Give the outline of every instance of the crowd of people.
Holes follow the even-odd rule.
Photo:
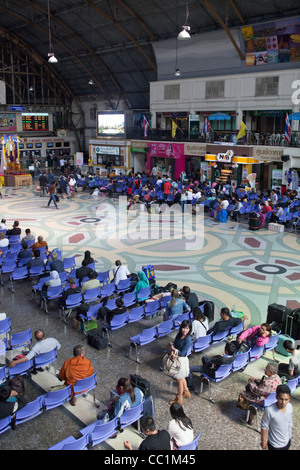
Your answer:
[[[169,349],[170,357],[178,359],[180,366],[179,371],[173,376],[177,384],[177,393],[175,398],[169,402],[171,418],[167,430],[157,430],[153,417],[144,417],[140,422],[146,438],[140,445],[139,450],[159,450],[176,449],[181,446],[192,442],[195,436],[192,421],[184,412],[183,404],[185,399],[189,399],[192,391],[199,392],[194,386],[193,377],[194,372],[204,373],[213,378],[216,371],[220,365],[232,363],[237,354],[247,351],[254,345],[266,345],[271,335],[271,326],[266,323],[248,328],[241,333],[235,341],[226,342],[223,354],[215,356],[203,355],[199,366],[190,366],[187,353],[192,343],[200,337],[226,330],[241,323],[246,317],[233,317],[228,308],[223,307],[220,312],[220,319],[211,324],[200,309],[197,295],[186,286],[179,290],[175,287],[171,289],[171,298],[167,303],[163,320],[174,319],[183,312],[192,312],[192,320],[185,320],[180,323],[178,332]],[[290,447],[292,419],[292,410],[288,382],[289,378],[300,376],[300,353],[293,343],[288,342],[284,346],[292,356],[289,364],[277,365],[271,362],[267,364],[264,377],[260,379],[250,378],[245,391],[240,394],[237,406],[245,409],[250,402],[259,403],[271,392],[276,392],[277,402],[265,411],[262,419],[261,444],[262,449],[286,449]],[[191,203],[198,204],[209,201],[220,206],[217,212],[227,211],[228,205],[232,203],[231,217],[236,221],[242,203],[234,185],[220,185],[212,188],[205,182],[189,181],[185,184],[166,178],[160,182],[156,177],[155,183],[145,180],[142,186],[142,179],[138,176],[125,191],[128,197],[128,208],[135,197],[135,203],[144,203],[149,209],[152,200],[162,203],[179,203],[183,211],[185,205]],[[0,228],[0,254],[5,258],[10,246],[9,237],[15,235],[20,236],[20,250],[16,252],[16,262],[29,267],[41,265],[46,269],[39,277],[48,277],[42,290],[39,303],[49,287],[58,286],[63,284],[59,274],[65,272],[63,261],[56,250],[51,250],[41,235],[36,238],[29,228],[23,232],[17,220],[11,228],[6,226],[6,220],[2,218]],[[68,296],[79,292],[83,294],[88,290],[100,286],[95,269],[95,261],[89,251],[85,251],[81,266],[77,267],[67,279],[58,306],[64,305]],[[94,371],[92,364],[85,356],[86,352],[82,345],[76,345],[73,351],[73,357],[65,361],[59,372],[58,377],[67,386],[72,385],[71,405],[76,406],[76,397],[73,392],[73,387],[78,379],[90,376]],[[143,395],[140,389],[132,386],[130,379],[122,377],[117,383],[115,396],[109,406],[109,419],[120,415],[124,410],[142,403]],[[116,286],[120,280],[131,279],[130,290],[137,295],[142,288],[155,286],[142,270],[132,274],[120,260],[116,260],[112,280]],[[26,402],[24,395],[13,388],[14,383],[6,383],[6,387],[0,387],[0,418],[25,406]],[[43,330],[36,330],[35,335],[36,342],[27,354],[10,361],[9,367],[14,367],[54,348],[60,349],[61,345],[53,338],[47,338]],[[41,196],[50,193],[49,205],[52,198],[49,188],[53,185],[57,193],[57,184],[63,193],[69,194],[72,176],[68,176],[62,171],[58,184],[53,177],[43,181],[43,173],[40,178]],[[99,308],[97,320],[110,323],[114,316],[126,312],[121,296],[116,301],[115,309],[108,309],[104,304]],[[258,199],[260,195],[256,195],[256,204],[261,205],[260,213],[262,218],[273,204],[278,207],[279,194],[275,199],[276,191],[270,191],[265,201]],[[156,295],[153,290],[152,296],[139,299],[141,303],[151,301],[164,296],[164,291]],[[114,194],[120,179],[110,181],[114,188],[107,191],[108,195]],[[130,450],[132,446],[130,442],[124,441],[124,447]],[[41,250],[45,251],[46,257],[40,258]],[[253,414],[250,414],[249,425],[253,423]],[[139,190],[140,194],[133,194],[134,190]],[[291,202],[295,195],[289,194]],[[283,379],[287,381],[287,385],[282,385]],[[81,178],[77,178],[74,189]],[[161,192],[157,195],[158,185]],[[150,196],[155,193],[154,199]]]

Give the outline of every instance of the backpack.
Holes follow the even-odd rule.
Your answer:
[[[96,331],[90,331],[87,336],[88,342],[88,344],[98,350],[101,350],[106,348],[108,344],[108,340],[102,336]]]
[[[155,279],[154,265],[147,265],[147,266],[143,266],[142,269],[146,276],[148,280]]]

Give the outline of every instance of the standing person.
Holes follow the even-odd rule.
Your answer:
[[[292,423],[293,419],[292,415],[293,411],[290,401],[291,392],[289,387],[286,385],[279,385],[276,390],[276,395],[277,403],[267,407],[264,412],[261,423],[261,446],[263,450],[289,450],[291,443],[291,439]]]
[[[181,364],[180,369],[173,377],[177,381],[178,391],[175,399],[169,402],[170,405],[177,402],[182,405],[183,401],[183,398],[190,398],[190,393],[188,389],[186,379],[189,375],[189,360],[186,355],[192,342],[191,336],[191,332],[192,326],[190,320],[184,320],[180,325],[178,334],[175,338],[174,342],[170,348],[172,357],[178,357]]]
[[[44,172],[40,175],[39,179],[39,183],[41,188],[40,193],[40,197],[42,197],[46,195],[47,189],[48,179],[45,172]]]
[[[54,184],[51,184],[48,189],[49,195],[50,195],[47,207],[49,207],[51,202],[52,200],[57,210],[58,208],[56,201],[56,188]]]
[[[64,157],[61,157],[60,162],[61,175],[62,174],[64,174],[65,168],[65,161]]]
[[[71,175],[69,180],[68,182],[70,190],[71,196],[71,198],[74,198],[75,196],[76,180],[73,176],[74,175]]]

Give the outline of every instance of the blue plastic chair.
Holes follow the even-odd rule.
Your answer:
[[[68,450],[73,451],[84,450],[88,450],[88,446],[89,442],[88,437],[89,436],[85,435],[81,437],[77,439],[76,439],[72,436],[70,436],[51,447],[47,449],[50,450],[57,450],[55,451],[62,450]]]
[[[48,287],[46,295],[42,298],[42,302],[44,307],[45,312],[48,313],[48,305],[51,300],[54,300],[60,298],[63,294],[63,289],[62,285],[58,285],[60,286],[53,286]]]
[[[112,295],[115,291],[115,287],[114,283],[110,283],[108,284],[104,284],[100,290],[100,298],[103,299]]]
[[[143,409],[144,403],[142,402],[141,404],[131,408],[125,410],[121,416],[119,418],[118,426],[120,430],[122,430],[136,422],[138,422],[138,431],[140,430],[139,421],[140,419],[143,415]]]
[[[0,334],[7,334],[5,335],[10,336],[11,331],[12,327],[9,316],[8,318],[7,316],[6,318],[0,321]]]
[[[169,334],[173,331],[173,320],[171,319],[169,320],[163,321],[157,328],[157,337],[161,337],[165,336]]]
[[[249,354],[250,353],[247,352],[238,354],[237,355],[232,364],[232,371],[235,372],[239,370],[243,369],[247,366],[249,358]]]
[[[137,294],[137,301],[140,302],[149,298],[151,294],[151,286],[140,289],[140,290]]]
[[[189,444],[184,445],[179,447],[177,450],[179,451],[196,450],[198,445],[198,441],[201,436],[201,432],[200,432],[193,441]]]
[[[0,420],[0,434],[1,434],[10,429],[11,429],[12,419],[12,417],[10,416],[7,417]]]
[[[93,401],[95,406],[99,408],[99,406],[96,401],[95,394],[95,389],[97,385],[97,370],[96,372],[89,377],[88,377],[84,379],[77,380],[76,384],[73,387],[73,391],[75,396],[79,396],[87,393],[93,390],[93,396],[94,400]]]
[[[122,280],[120,280],[116,286],[116,289],[117,293],[125,292],[129,290],[131,286],[131,280],[129,277],[128,279]]]
[[[121,328],[127,324],[127,312],[118,315],[114,315],[109,325],[105,323],[103,324],[102,331],[107,334],[106,335],[108,340],[108,345],[111,346],[109,334],[110,331],[113,331]]]
[[[229,376],[231,374],[232,370],[232,364],[222,364],[215,372],[215,377],[213,378],[210,377],[206,374],[202,372],[201,374],[201,378],[200,393],[201,394],[203,390],[203,385],[204,381],[207,381],[209,386],[209,400],[213,403],[215,403],[215,401],[212,397],[211,390],[211,382],[213,382],[217,383],[223,380]]]
[[[45,266],[43,265],[39,265],[41,266],[33,266],[29,268],[28,272],[30,277],[34,277],[42,275],[45,271]]]
[[[62,405],[63,404],[68,401],[71,397],[71,385],[70,385],[59,390],[55,390],[51,391],[51,390],[46,394],[43,397],[43,407],[47,410],[55,408]]]
[[[228,330],[218,332],[212,336],[211,344],[214,344],[222,342],[229,334],[230,329],[226,329]]]
[[[109,281],[109,275],[110,271],[108,271],[110,270],[98,273],[97,278],[101,284],[108,283]]]
[[[82,299],[84,303],[87,303],[95,301],[99,299],[100,292],[100,288],[98,287],[94,287],[96,288],[87,289],[82,295]]]
[[[139,347],[144,346],[142,345],[148,344],[156,339],[157,335],[157,328],[158,327],[154,326],[143,330],[139,335],[134,336],[130,338],[130,342],[129,358],[131,358],[132,348],[134,348],[136,353],[136,361],[137,363],[141,363],[139,357]]]
[[[17,410],[15,417],[13,421],[13,426],[16,426],[25,422],[31,419],[32,419],[42,413],[43,409],[43,396],[39,396],[38,398],[33,401],[28,403],[25,407],[19,410]]]
[[[65,305],[61,305],[61,310],[63,317],[65,323],[67,323],[67,318],[71,315],[72,309],[77,307],[81,305],[83,301],[81,292],[75,292],[67,297],[65,301]]]
[[[95,446],[103,442],[108,439],[115,434],[118,427],[118,418],[115,418],[105,423],[100,420],[80,430],[80,434],[88,436],[90,446]]]
[[[74,268],[75,266],[75,256],[71,256],[73,257],[67,257],[62,260],[64,265],[64,268],[65,270]]]
[[[152,316],[160,311],[160,301],[158,298],[157,300],[151,301],[147,303],[145,303],[144,309],[144,313],[145,317]]]
[[[123,299],[124,305],[126,308],[130,307],[136,303],[136,296],[134,292],[126,292],[125,294],[124,292]]]
[[[211,342],[211,334],[201,337],[198,338],[193,345],[193,352],[195,353],[200,352],[206,349],[210,346]]]
[[[247,412],[245,422],[248,422],[251,410],[253,408],[256,416],[256,423],[257,431],[260,432],[259,420],[258,413],[259,410],[264,411],[266,407],[267,407],[277,402],[276,396],[276,392],[273,392],[268,395],[263,402],[262,406],[258,404],[253,402],[250,403],[247,408]]]
[[[54,349],[46,353],[42,353],[34,357],[34,364],[36,368],[43,367],[47,366],[51,364],[57,360],[57,351],[55,347]]]
[[[29,347],[30,343],[31,345],[32,340],[31,327],[30,329],[17,333],[13,333],[11,338],[10,341],[10,345],[9,349],[17,349],[25,347]]]
[[[24,267],[18,267],[14,269],[14,270],[9,277],[9,287],[12,292],[15,293],[14,284],[13,286],[13,281],[19,280],[23,280],[28,278],[28,270],[26,266],[22,266]]]
[[[6,261],[6,259],[4,259],[4,261],[1,267],[0,272],[0,281],[1,285],[4,285],[3,280],[3,274],[11,274],[14,270],[16,267],[17,262],[16,261]]]
[[[131,308],[127,315],[127,319],[128,323],[132,323],[144,318],[144,307],[143,305],[141,306]]]
[[[264,353],[264,346],[255,346],[249,350],[249,361],[252,362],[255,360],[256,360],[261,357]]]
[[[29,371],[34,367],[34,363],[33,360],[28,360],[25,362],[17,364],[13,367],[9,367],[8,370],[9,378],[16,377],[14,376],[20,375],[24,375],[31,372]]]

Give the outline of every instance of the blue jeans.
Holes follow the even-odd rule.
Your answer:
[[[56,200],[55,198],[55,194],[51,193],[50,192],[50,197],[48,203],[48,207],[49,207],[52,200],[53,200],[53,201],[55,205],[56,208],[57,206]]]

